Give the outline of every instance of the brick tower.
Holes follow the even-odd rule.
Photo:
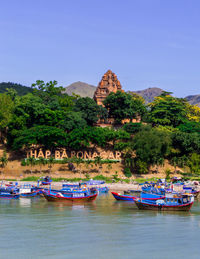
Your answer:
[[[103,76],[101,80],[98,85],[98,86],[94,94],[94,99],[98,105],[102,105],[103,107],[103,102],[108,95],[112,92],[116,93],[118,91],[122,91],[122,87],[116,75],[110,70],[108,70]]]

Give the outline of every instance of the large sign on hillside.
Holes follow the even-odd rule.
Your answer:
[[[50,150],[46,150],[38,149],[40,150],[34,149],[31,150],[27,152],[27,158],[32,157],[37,158],[35,159],[41,158],[50,159],[48,158],[52,157],[55,159],[59,160],[67,158],[74,158],[72,157],[80,158],[86,160],[93,160],[97,157],[101,157],[102,159],[117,160],[121,160],[121,152],[117,151],[104,151],[100,152],[96,151],[66,151],[66,149],[58,150],[53,151],[55,152],[51,152]]]

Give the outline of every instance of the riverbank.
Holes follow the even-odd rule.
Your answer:
[[[123,191],[132,189],[137,190],[141,190],[141,186],[138,182],[134,182],[128,183],[123,182],[119,181],[121,182],[110,183],[106,183],[100,186],[102,186],[102,187],[106,186],[108,187],[110,191]],[[65,181],[58,181],[56,182],[52,182],[51,187],[53,189],[58,189],[58,190],[62,188],[63,183],[67,182]],[[28,184],[33,185],[37,185],[37,181],[18,181],[19,185],[23,185]],[[182,186],[176,186],[175,184],[174,189],[174,190],[179,191],[183,190],[182,189]],[[2,181],[5,183],[9,183],[12,181]],[[200,190],[200,186],[197,186],[197,189]],[[44,187],[49,188],[49,186],[41,186]],[[11,182],[16,182],[14,181],[13,181]]]

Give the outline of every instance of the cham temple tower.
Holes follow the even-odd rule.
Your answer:
[[[98,86],[94,94],[94,99],[98,105],[102,105],[103,107],[103,102],[108,95],[112,92],[116,93],[118,91],[123,91],[122,88],[122,87],[116,75],[110,70],[108,70],[103,76],[101,80],[98,85]]]
[[[103,102],[110,93],[120,91],[124,92],[122,89],[122,87],[116,75],[110,70],[108,70],[103,76],[101,80],[98,85],[93,98],[98,105],[100,105],[104,106],[103,103]],[[102,119],[99,119],[97,123],[94,125],[102,127],[110,126],[114,125],[114,121],[115,122],[113,118],[107,118],[106,120]],[[136,122],[140,122],[140,117],[131,120],[131,122]],[[122,124],[130,122],[130,119],[124,119],[122,122]]]

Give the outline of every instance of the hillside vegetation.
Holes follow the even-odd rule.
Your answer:
[[[0,93],[3,93],[7,91],[7,89],[14,89],[20,97],[21,96],[31,92],[33,90],[30,87],[24,86],[23,85],[10,82],[4,82],[0,83]]]
[[[164,166],[166,160],[170,162],[176,172],[178,166],[183,168],[185,172],[195,175],[200,175],[200,108],[189,104],[185,99],[173,97],[170,93],[164,92],[159,96],[154,98],[153,102],[146,104],[144,99],[140,96],[134,93],[127,93],[119,91],[116,93],[110,93],[104,101],[104,107],[97,105],[93,99],[88,97],[73,96],[63,93],[64,87],[58,87],[56,81],[51,81],[47,83],[39,80],[32,85],[33,91],[22,96],[10,89],[7,92],[0,94],[0,137],[1,143],[6,143],[7,147],[12,150],[18,152],[24,152],[33,146],[39,148],[54,150],[58,148],[69,150],[83,150],[88,148],[97,147],[104,149],[108,148],[114,151],[120,151],[124,154],[122,164],[124,174],[128,177],[137,174],[146,174],[150,172],[150,168],[154,167],[156,172],[159,166]],[[99,119],[106,122],[108,118],[112,118],[115,122],[112,128],[102,128],[94,126]],[[72,161],[67,159],[64,162],[70,165],[70,163],[79,165],[87,162],[79,157]],[[0,161],[2,167],[6,166],[6,154],[4,151]],[[123,120],[130,121],[141,118],[141,123],[131,123],[123,124]],[[95,157],[95,163],[100,166],[103,162],[101,157]],[[40,163],[54,163],[54,160],[47,160],[41,159]],[[30,158],[28,162],[31,167],[35,162],[34,158]]]

